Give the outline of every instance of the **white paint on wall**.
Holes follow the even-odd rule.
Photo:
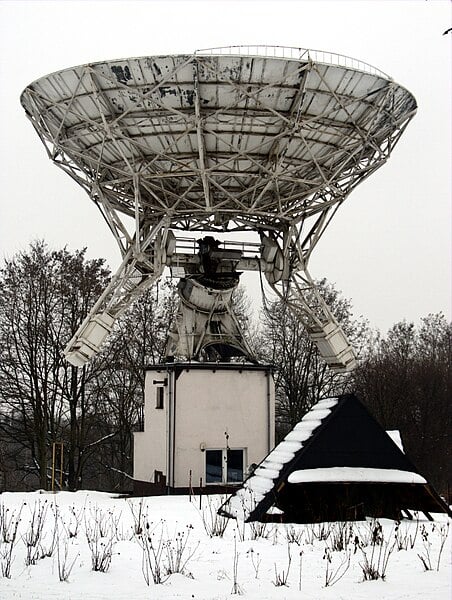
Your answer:
[[[214,365],[167,365],[160,368],[150,369],[146,372],[145,395],[145,431],[135,433],[134,462],[134,479],[154,483],[154,471],[162,471],[171,487],[188,487],[191,479],[192,487],[198,487],[201,478],[205,485],[205,449],[244,449],[244,473],[251,464],[260,462],[274,446],[274,384],[270,369],[244,365]],[[157,386],[165,379],[164,409],[155,408]]]

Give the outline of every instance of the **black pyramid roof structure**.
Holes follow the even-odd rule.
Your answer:
[[[326,399],[316,404],[262,462],[244,483],[220,508],[221,514],[250,521],[311,522],[363,519],[368,516],[400,519],[404,513],[411,517],[411,510],[424,512],[430,519],[430,512],[445,512],[452,516],[451,510],[388,434],[373,417],[355,395],[348,394]]]

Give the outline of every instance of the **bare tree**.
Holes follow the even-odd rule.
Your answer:
[[[98,421],[98,431],[105,436],[114,433],[98,450],[98,463],[103,465],[105,481],[110,489],[117,488],[124,490],[132,476],[132,459],[133,431],[143,430],[143,410],[145,366],[164,361],[168,334],[177,309],[176,286],[170,281],[166,281],[151,288],[135,302],[118,323],[99,359],[103,365],[96,377],[97,403],[101,417]]]
[[[369,407],[375,416],[386,429],[399,429],[407,452],[421,471],[441,490],[446,494],[450,483],[451,446],[450,431],[450,401],[452,389],[452,365],[451,354],[452,326],[441,313],[425,317],[417,329],[413,323],[401,322],[394,325],[384,337],[377,337],[368,351],[367,356],[354,374],[354,384],[362,399]]]
[[[348,389],[350,379],[348,375],[333,373],[321,358],[315,345],[309,338],[299,318],[287,309],[284,303],[278,301],[269,304],[263,314],[263,326],[261,332],[261,358],[276,365],[276,405],[277,433],[282,436],[299,421],[304,414],[321,398],[329,395],[342,393]],[[333,285],[323,280],[318,283],[322,294],[328,303],[353,344],[359,349],[369,334],[367,323],[361,319],[355,320],[352,315],[351,302],[343,298]]]
[[[87,311],[106,284],[109,274],[102,260],[86,261],[84,250],[71,253],[66,249],[51,252],[43,241],[31,243],[30,249],[19,253],[6,262],[0,273],[0,343],[2,350],[0,373],[1,428],[3,439],[23,476],[37,474],[40,487],[47,488],[50,467],[49,459],[53,442],[64,440],[68,452],[67,461],[70,487],[75,488],[78,476],[76,462],[77,449],[83,445],[87,434],[84,424],[87,388],[93,373],[87,369],[77,370],[65,361],[62,350],[85,316]]]

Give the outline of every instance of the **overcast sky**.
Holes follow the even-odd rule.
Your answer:
[[[317,1],[170,1],[53,1],[0,1],[0,113],[3,119],[0,137],[0,257],[10,257],[36,239],[45,239],[51,247],[87,248],[89,257],[104,257],[114,270],[120,262],[119,249],[99,213],[83,190],[51,162],[19,103],[20,92],[32,81],[59,69],[99,60],[158,54],[189,53],[201,48],[239,44],[285,45],[330,51],[358,58],[383,70],[415,95],[419,109],[386,165],[361,184],[341,207],[313,254],[310,265],[313,277],[328,277],[353,303],[355,315],[362,315],[383,331],[402,319],[417,321],[428,313],[442,311],[451,319],[451,34],[442,35],[451,25],[451,2],[439,0]]]

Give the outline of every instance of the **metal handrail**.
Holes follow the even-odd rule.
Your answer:
[[[336,53],[319,50],[314,50],[296,47],[275,46],[261,45],[231,45],[233,46],[216,47],[196,50],[195,55],[221,55],[244,56],[260,56],[276,58],[286,58],[300,60],[310,60],[324,64],[341,66],[361,71],[387,79],[391,79],[389,75],[377,68],[363,61],[344,55]]]
[[[244,258],[254,257],[260,254],[261,243],[259,242],[224,240],[224,241],[219,240],[219,248],[225,250],[240,250]],[[177,236],[176,239],[176,253],[192,254],[194,255],[199,252],[199,248],[197,240],[193,238]]]

